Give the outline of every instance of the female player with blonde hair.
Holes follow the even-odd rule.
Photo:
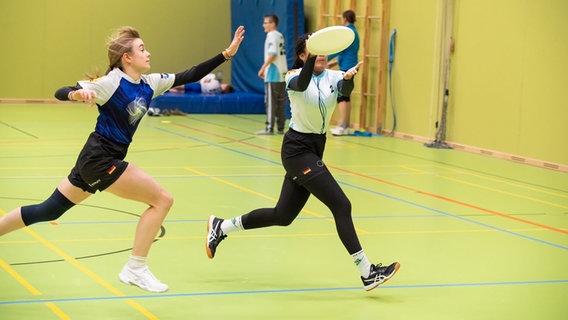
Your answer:
[[[99,114],[94,132],[90,134],[69,176],[61,181],[51,196],[42,203],[16,208],[0,219],[0,236],[12,231],[38,222],[55,220],[72,207],[86,199],[97,191],[107,191],[123,198],[145,203],[149,206],[141,216],[136,229],[131,257],[119,274],[119,278],[122,282],[134,285],[151,292],[165,292],[169,287],[155,278],[145,262],[153,241],[173,203],[173,198],[157,181],[135,165],[124,161],[133,136],[152,99],[175,86],[197,81],[236,54],[242,41],[245,30],[241,25],[236,31],[230,45],[221,53],[185,71],[173,74],[161,73],[144,74],[150,69],[150,55],[138,32],[133,27],[121,27],[109,38],[108,49],[109,66],[105,76],[88,81],[80,81],[74,86],[60,88],[55,94],[57,99],[94,103],[98,106]]]

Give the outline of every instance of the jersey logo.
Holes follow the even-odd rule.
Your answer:
[[[168,79],[170,75],[166,73],[161,73],[160,75],[162,79]]]
[[[126,109],[129,115],[129,122],[132,126],[133,125],[143,117],[147,110],[147,104],[144,98],[139,97],[130,103],[129,103]]]

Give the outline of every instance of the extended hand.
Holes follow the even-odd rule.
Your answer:
[[[343,78],[345,80],[349,80],[353,78],[356,73],[357,75],[358,69],[363,63],[363,61],[359,61],[357,65],[346,71]]]
[[[95,91],[86,89],[81,89],[73,91],[72,91],[69,96],[70,100],[77,101],[92,103],[93,101],[97,96]]]
[[[243,36],[245,32],[244,26],[239,26],[235,32],[233,39],[231,43],[227,49],[225,49],[224,53],[230,58],[234,56],[237,52],[240,45],[244,38],[244,36]]]

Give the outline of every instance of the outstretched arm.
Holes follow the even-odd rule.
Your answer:
[[[338,89],[340,93],[344,96],[349,96],[353,90],[354,86],[353,78],[358,71],[358,69],[363,63],[362,61],[357,64],[357,65],[346,71],[343,77],[343,80],[340,80],[338,84]]]
[[[61,88],[56,91],[55,96],[58,100],[65,101],[78,101],[91,103],[97,97],[96,92],[92,90],[84,89],[78,84],[75,86],[66,86]]]
[[[303,67],[298,76],[290,80],[288,87],[292,90],[301,92],[306,90],[312,78],[312,74],[314,69],[315,63],[317,56],[309,56],[305,62]]]

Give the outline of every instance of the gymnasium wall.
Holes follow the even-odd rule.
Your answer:
[[[568,135],[568,0],[455,0],[453,31],[455,50],[451,57],[450,92],[446,141],[475,150],[489,151],[543,161],[544,165],[555,164],[568,165],[568,147],[565,141]],[[436,123],[441,114],[442,96],[440,72],[441,36],[444,0],[390,0],[390,30],[397,29],[396,50],[393,71],[393,84],[398,134],[427,141],[435,139]],[[305,12],[308,19],[307,28],[313,31],[319,18],[320,0],[305,0]],[[384,130],[392,128],[393,118],[391,98],[387,98]],[[363,14],[367,1],[356,1],[358,16]],[[373,12],[380,12],[381,0],[373,0]],[[351,1],[340,1],[343,9],[348,9]],[[356,25],[359,29],[363,26],[361,18]],[[333,8],[335,1],[328,4]]]
[[[72,85],[88,73],[97,69],[104,73],[108,64],[106,48],[106,41],[112,30],[124,25],[130,25],[138,29],[152,57],[152,72],[179,72],[215,55],[227,47],[232,38],[230,26],[230,0],[187,1],[183,0],[133,1],[99,0],[95,1],[47,0],[0,1],[0,41],[2,45],[0,52],[0,98],[15,98],[50,99],[57,88],[66,85]],[[230,63],[225,63],[218,68],[223,72],[223,78],[230,79]]]
[[[568,134],[568,43],[565,39],[568,28],[568,0],[479,0],[473,1],[455,0],[453,33],[455,49],[452,59],[450,77],[450,96],[448,110],[447,141],[469,146],[560,164],[568,164],[568,149],[564,141]],[[396,105],[398,112],[398,131],[418,136],[435,137],[434,125],[439,116],[441,102],[437,74],[439,69],[440,35],[443,0],[391,0],[391,28],[398,29],[396,59],[393,73]]]
[[[568,0],[456,0],[454,26],[455,52],[452,57],[447,141],[454,143],[567,165],[568,151],[565,140],[568,135],[568,42],[565,37],[568,26]],[[112,29],[122,25],[131,25],[138,28],[152,56],[152,72],[177,72],[203,60],[224,49],[230,41],[230,0],[187,1],[181,0],[146,1],[122,1],[20,0],[16,1],[0,1],[0,39],[2,46],[0,53],[0,98],[51,98],[58,87],[71,84],[96,68],[104,72],[106,68],[105,42]],[[390,0],[390,26],[398,31],[393,78],[393,85],[397,114],[397,132],[432,140],[441,105],[439,73],[440,33],[443,0]],[[306,30],[316,31],[320,0],[305,0]],[[393,125],[389,98],[383,128],[388,129]],[[228,80],[230,73],[230,64],[223,64],[220,68]],[[357,1],[359,16],[367,1]],[[373,0],[374,11],[379,12],[381,1]],[[342,1],[346,9],[351,1]]]

